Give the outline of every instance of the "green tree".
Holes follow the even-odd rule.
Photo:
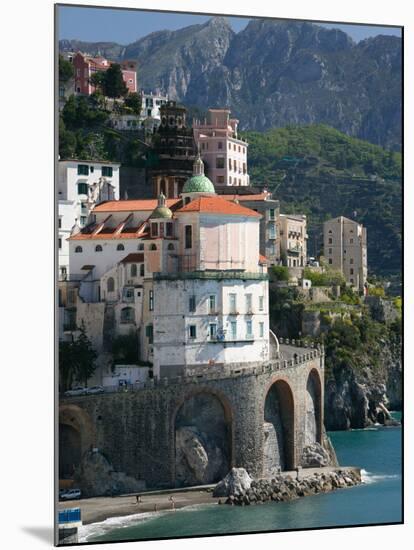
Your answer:
[[[112,64],[106,71],[104,74],[103,83],[103,92],[105,96],[112,98],[116,98],[126,96],[128,93],[128,89],[123,79],[121,67],[119,64]]]
[[[62,118],[63,117],[59,117],[59,154],[61,159],[75,158],[77,145],[76,135],[72,132],[66,129],[65,124]]]
[[[132,331],[126,335],[120,335],[114,338],[112,346],[113,364],[137,364],[139,359],[139,343],[138,338],[136,332]]]
[[[101,92],[103,91],[104,82],[105,80],[105,72],[103,71],[97,71],[92,74],[89,79],[90,84],[97,90]]]
[[[72,64],[68,61],[64,59],[62,55],[59,55],[59,80],[62,82],[66,82],[72,78],[73,78],[74,74],[74,68]]]
[[[73,342],[68,342],[64,341],[59,343],[59,388],[61,392],[63,392],[71,388],[74,379],[76,375],[75,364],[73,357]]]
[[[137,93],[133,92],[135,93],[130,93],[126,96],[124,104],[127,108],[131,110],[134,114],[139,115],[141,111],[141,107],[142,101],[141,96]]]
[[[87,336],[84,322],[82,321],[81,327],[79,329],[79,336],[73,343],[73,352],[74,366],[76,374],[76,378],[84,383],[84,386],[87,387],[88,380],[92,376],[96,369],[95,361],[97,357],[97,353],[93,348],[91,342]]]

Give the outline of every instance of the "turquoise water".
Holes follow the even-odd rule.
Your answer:
[[[341,464],[360,466],[363,470],[364,484],[356,487],[304,498],[292,502],[280,503],[267,503],[262,505],[243,507],[219,506],[215,504],[182,509],[175,512],[148,513],[142,518],[114,518],[105,522],[84,527],[81,536],[81,541],[113,541],[251,532],[323,527],[400,522],[402,518],[401,509],[401,427],[382,428],[380,427],[347,432],[333,432],[329,434]]]

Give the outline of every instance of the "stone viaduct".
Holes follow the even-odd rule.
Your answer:
[[[152,380],[140,388],[109,392],[101,395],[73,397],[60,399],[59,412],[59,445],[61,470],[69,462],[77,468],[85,451],[96,448],[109,460],[115,471],[122,472],[138,480],[145,480],[147,487],[171,487],[184,484],[211,483],[223,477],[231,467],[243,467],[254,477],[269,476],[274,469],[291,470],[301,465],[303,449],[314,442],[322,443],[323,427],[324,348],[299,347],[293,342],[281,344],[278,358],[264,364],[257,364],[241,369],[234,365],[173,379]],[[194,439],[203,440],[205,452],[215,463],[202,479],[192,478],[185,469],[194,449]],[[185,448],[185,441],[192,437],[189,450]]]

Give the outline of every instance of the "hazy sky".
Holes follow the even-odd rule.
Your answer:
[[[76,39],[87,41],[108,41],[126,45],[154,31],[167,29],[174,30],[190,25],[204,23],[212,16],[191,15],[172,13],[148,12],[133,10],[107,9],[97,8],[86,8],[63,6],[58,8],[59,12],[59,38]],[[380,34],[402,36],[399,28],[360,25],[338,24],[321,24],[328,28],[336,27],[346,32],[356,41]],[[241,31],[247,24],[250,19],[237,17],[227,17],[235,33]]]

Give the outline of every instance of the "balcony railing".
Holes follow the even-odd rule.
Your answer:
[[[184,272],[168,273],[156,272],[152,275],[154,280],[166,280],[189,279],[225,280],[227,279],[248,280],[268,280],[268,273],[236,271],[193,271],[191,272]]]

